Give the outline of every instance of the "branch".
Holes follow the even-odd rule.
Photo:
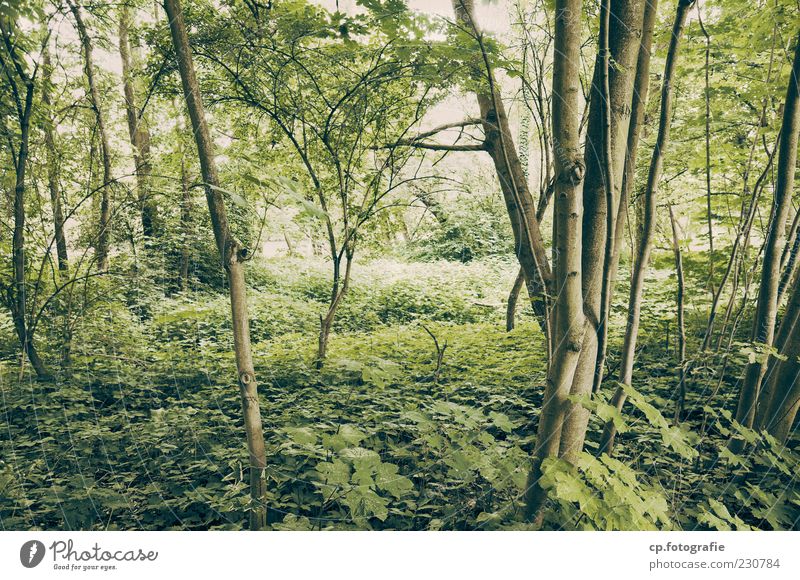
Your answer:
[[[412,140],[404,140],[391,144],[374,147],[377,149],[391,149],[400,146],[407,146],[422,149],[441,151],[486,151],[486,147],[484,143],[476,144],[452,144],[452,145],[432,143],[423,142],[419,142]]]
[[[461,121],[445,124],[419,134],[409,139],[410,142],[421,140],[439,133],[440,132],[455,128],[464,128],[464,127],[481,125],[481,119],[473,118],[469,118]]]

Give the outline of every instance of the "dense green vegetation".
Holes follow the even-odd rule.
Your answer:
[[[484,4],[455,0],[413,10],[402,0],[231,2],[219,0],[92,2],[27,0],[0,4],[0,188],[0,529],[558,530],[799,529],[800,513],[797,382],[800,375],[800,219],[794,185],[799,111],[798,6],[784,0],[688,2],[525,0]],[[576,8],[580,19],[556,19]]]

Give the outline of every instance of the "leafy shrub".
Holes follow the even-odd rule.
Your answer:
[[[409,250],[413,258],[425,261],[447,260],[466,263],[478,259],[493,256],[509,256],[513,254],[512,234],[505,206],[499,200],[499,196],[461,196],[448,213],[445,223],[438,222],[429,230],[409,244]]]

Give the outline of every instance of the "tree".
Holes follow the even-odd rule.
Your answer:
[[[672,118],[672,104],[674,93],[674,81],[676,64],[681,39],[689,11],[693,4],[693,0],[679,0],[672,30],[661,90],[661,104],[657,140],[652,154],[645,191],[645,218],[634,265],[629,296],[627,323],[619,379],[620,385],[631,385],[641,311],[643,290],[654,237],[657,218],[658,192],[663,170],[664,158],[669,143]],[[606,422],[599,448],[608,454],[612,452],[616,430],[613,420]],[[621,410],[626,398],[625,389],[619,386],[614,394],[611,403]]]
[[[796,310],[795,295],[789,302],[778,337],[786,342],[776,344],[790,357],[785,361],[780,361],[762,393],[761,385],[769,365],[769,359],[773,354],[773,343],[778,305],[777,300],[781,274],[780,259],[785,243],[785,224],[791,201],[797,159],[798,137],[800,129],[800,35],[798,37],[784,105],[778,159],[778,172],[773,201],[773,209],[765,245],[761,279],[751,337],[756,347],[763,348],[763,353],[747,365],[743,384],[740,390],[736,416],[736,420],[749,428],[755,424],[757,404],[762,407],[757,426],[766,427],[785,441],[788,429],[797,411],[796,403],[791,400],[795,382],[792,378],[796,368],[795,342]],[[733,438],[729,446],[735,451],[743,449],[743,442]]]
[[[131,19],[130,6],[124,2],[120,8],[119,21],[119,49],[122,65],[123,86],[129,135],[133,151],[143,234],[146,239],[152,239],[156,233],[157,208],[150,190],[150,176],[152,169],[150,146],[150,133],[144,115],[144,111],[138,109],[136,95],[134,61],[132,57],[129,36]]]
[[[544,497],[544,491],[539,484],[543,459],[559,455],[559,437],[568,396],[581,350],[585,330],[581,286],[581,253],[582,247],[580,225],[582,207],[580,188],[584,173],[584,165],[579,152],[580,101],[579,80],[581,28],[580,23],[582,0],[557,0],[555,8],[555,25],[552,132],[555,144],[555,197],[553,235],[556,249],[554,275],[556,299],[552,315],[554,354],[548,373],[543,405],[541,410],[532,467],[527,484],[527,517],[536,521],[540,516],[540,510]]]
[[[25,234],[26,228],[26,173],[28,165],[30,134],[38,69],[38,62],[31,73],[28,69],[29,65],[20,53],[20,38],[14,22],[9,21],[5,15],[0,14],[0,29],[3,45],[0,55],[0,65],[7,83],[3,96],[10,97],[11,107],[15,114],[18,131],[12,133],[4,127],[9,154],[14,166],[13,238],[12,243],[13,284],[7,287],[8,300],[15,329],[23,352],[27,357],[39,379],[49,379],[49,374],[35,346],[33,332],[28,318],[29,304],[27,295]]]
[[[452,0],[458,30],[474,43],[479,50],[480,60],[473,61],[471,74],[480,83],[475,91],[481,115],[480,119],[485,137],[481,148],[489,153],[493,161],[504,197],[514,236],[515,252],[520,262],[536,314],[548,340],[548,354],[554,347],[549,328],[550,320],[548,296],[552,295],[552,274],[546,250],[536,215],[536,206],[514,143],[506,111],[485,44],[483,34],[474,16],[474,0]]]
[[[619,254],[613,250],[617,209],[619,202],[629,125],[635,69],[639,50],[645,3],[638,0],[607,0],[601,10],[601,33],[593,79],[585,151],[586,174],[583,188],[582,259],[582,293],[587,327],[581,352],[570,393],[578,398],[590,394],[603,371],[606,325],[612,287],[611,278]],[[582,451],[590,412],[578,402],[568,403],[561,439],[561,457],[572,460]]]
[[[233,326],[235,356],[249,455],[250,493],[253,504],[250,513],[250,530],[258,530],[266,527],[266,510],[264,505],[266,456],[257,385],[251,350],[244,264],[249,255],[249,250],[241,245],[232,235],[229,224],[224,200],[220,191],[218,174],[214,154],[214,145],[205,116],[202,98],[196,76],[187,32],[179,0],[165,0],[164,5],[167,15],[185,99],[196,142],[208,206],[220,259],[225,271],[229,289]]]
[[[56,145],[53,117],[54,113],[50,95],[52,82],[52,65],[47,45],[45,45],[43,57],[42,100],[44,106],[47,110],[44,124],[45,143],[47,158],[47,172],[48,186],[53,214],[54,233],[59,272],[67,272],[69,268],[68,252],[64,225],[65,219],[62,204],[62,196],[59,181],[60,176],[59,157]]]
[[[112,225],[112,196],[111,189],[114,182],[112,167],[111,153],[105,117],[100,96],[100,92],[95,75],[93,53],[93,43],[85,25],[79,0],[66,0],[69,8],[73,15],[83,50],[84,70],[89,92],[89,100],[96,120],[97,128],[100,139],[100,153],[103,169],[101,190],[100,214],[96,245],[96,261],[98,269],[102,271],[107,269]]]
[[[405,140],[435,98],[430,95],[431,75],[440,73],[428,64],[428,44],[416,38],[421,35],[420,25],[407,10],[344,17],[313,6],[303,13],[275,6],[264,21],[243,15],[241,34],[227,40],[239,49],[235,52],[205,55],[231,83],[222,89],[219,99],[239,103],[271,120],[271,139],[283,138],[307,175],[303,181],[284,176],[262,179],[255,167],[249,179],[261,187],[278,190],[292,203],[321,224],[332,268],[331,290],[327,310],[321,315],[315,366],[323,366],[335,317],[349,290],[354,257],[365,226],[380,212],[392,206],[392,196],[413,183],[434,178],[419,173],[421,164],[406,170],[411,155]],[[343,18],[339,26],[342,31],[374,29],[373,38],[357,42],[348,33],[331,37],[332,19]],[[393,36],[401,26],[411,30],[401,46]]]
[[[780,262],[785,243],[785,227],[792,195],[797,157],[798,137],[800,130],[800,88],[798,84],[800,76],[800,36],[798,40],[786,96],[780,138],[780,147],[777,170],[777,181],[774,192],[772,216],[765,244],[761,278],[751,336],[755,348],[764,351],[747,365],[744,380],[741,386],[735,419],[746,427],[753,427],[760,389],[772,350],[778,304],[777,299],[781,275]],[[735,438],[730,441],[731,450],[735,452],[743,447],[743,442]]]

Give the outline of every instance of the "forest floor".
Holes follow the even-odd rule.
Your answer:
[[[251,313],[255,360],[267,444],[269,521],[275,529],[486,529],[514,527],[520,516],[519,492],[524,487],[545,377],[542,334],[521,305],[516,329],[505,331],[505,299],[517,269],[513,263],[501,261],[411,263],[395,260],[365,263],[355,271],[352,289],[340,310],[324,368],[313,368],[317,326],[328,293],[325,263],[285,259],[251,269]],[[35,382],[10,359],[0,369],[0,526],[4,529],[235,529],[242,526],[247,505],[244,434],[234,368],[226,295],[189,293],[164,299],[163,295],[142,299],[138,318],[126,307],[96,312],[74,334],[72,376],[59,375],[55,382]],[[615,502],[621,528],[705,525],[746,526],[737,514],[722,514],[703,498],[708,493],[698,458],[690,454],[702,444],[680,429],[665,426],[662,416],[671,417],[678,366],[667,324],[645,328],[636,385],[650,405],[627,407],[629,433],[621,432],[618,459],[593,463],[579,474],[553,473],[563,510],[574,504],[573,517],[559,516],[559,528],[592,527],[580,514],[597,502]],[[690,393],[687,421],[707,423],[709,435],[725,436],[701,410],[708,393]],[[586,462],[595,445],[604,409],[594,409]],[[608,366],[614,371],[614,342],[622,330],[617,319]],[[622,463],[643,472],[637,479]]]

